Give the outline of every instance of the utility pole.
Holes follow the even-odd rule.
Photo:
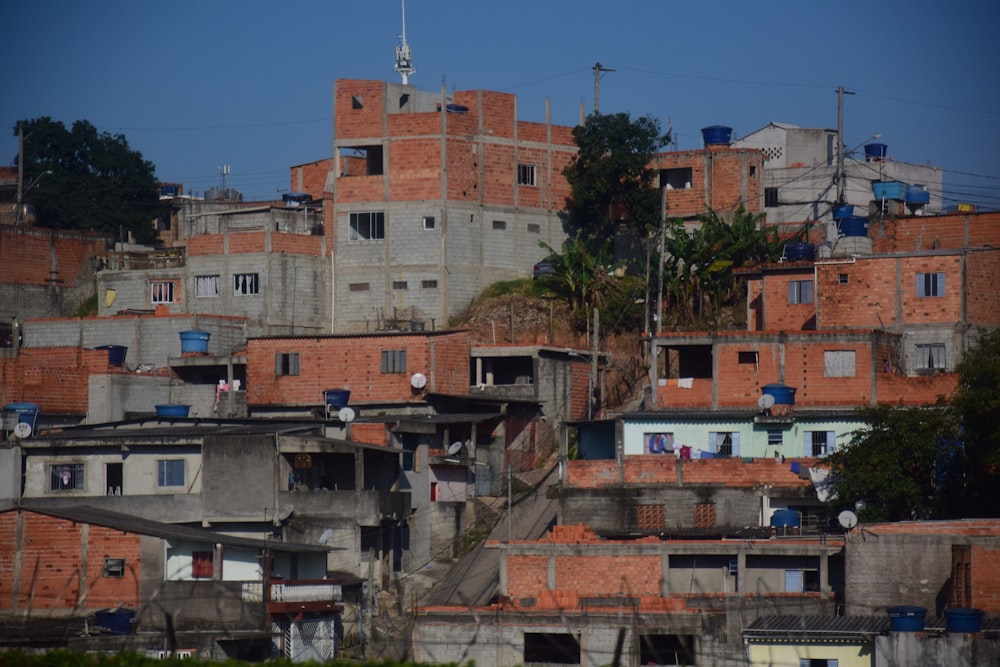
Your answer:
[[[602,72],[613,72],[617,70],[611,68],[603,67],[600,62],[596,62],[593,68],[594,74],[594,113],[599,115],[599,86],[600,76]]]
[[[846,186],[846,180],[844,172],[844,147],[845,145],[843,137],[843,95],[854,95],[854,92],[845,90],[843,86],[839,86],[836,90],[838,95],[837,140],[837,169],[836,173],[837,195],[837,204],[840,205],[846,202],[845,192]]]
[[[15,219],[15,225],[20,225],[22,218],[24,188],[23,184],[24,180],[24,145],[23,126],[20,120],[17,124],[18,138],[18,161],[17,184],[16,198]]]

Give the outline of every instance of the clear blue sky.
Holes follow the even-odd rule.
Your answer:
[[[423,90],[484,89],[517,93],[521,120],[544,121],[545,98],[551,99],[554,123],[575,125],[581,103],[593,109],[595,61],[614,69],[600,80],[600,111],[652,116],[673,128],[679,150],[701,147],[700,128],[716,124],[731,126],[737,138],[775,121],[807,127],[837,127],[837,85],[856,93],[845,98],[845,142],[852,148],[879,132],[895,160],[943,167],[949,204],[964,200],[1000,209],[1000,4],[993,0],[768,1],[574,0],[408,0],[407,35],[417,72],[409,81]],[[332,88],[335,78],[400,80],[392,70],[401,21],[399,0],[288,0],[177,0],[167,3],[131,0],[34,0],[6,3],[0,53],[4,64],[0,100],[0,164],[12,164],[17,148],[13,129],[17,120],[49,116],[68,125],[85,118],[103,131],[125,134],[130,146],[156,165],[157,177],[199,193],[220,183],[219,166],[230,165],[227,183],[251,199],[272,198],[289,187],[288,167],[332,155]]]

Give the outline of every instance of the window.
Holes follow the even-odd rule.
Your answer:
[[[714,453],[720,457],[730,457],[739,455],[739,432],[710,432],[709,436],[708,451]]]
[[[421,287],[427,289],[436,289],[438,286],[438,280],[423,280],[421,283]]]
[[[668,190],[681,189],[691,189],[692,185],[692,168],[688,167],[684,168],[674,168],[666,169],[661,171],[661,186]]]
[[[844,273],[840,273],[839,275],[838,273],[838,283],[842,285],[850,283],[849,282],[849,274]]]
[[[195,296],[200,298],[213,297],[218,297],[220,294],[220,275],[203,275],[195,277]]]
[[[50,490],[55,491],[62,491],[80,489],[84,489],[84,464],[61,464],[50,466]]]
[[[756,368],[758,364],[758,352],[754,351],[738,351],[738,364],[743,364],[752,365]]]
[[[646,450],[652,454],[673,454],[674,446],[674,433],[647,433],[643,435],[646,443]]]
[[[523,663],[539,663],[580,665],[581,661],[581,650],[578,636],[567,633],[542,633],[524,632]]]
[[[392,289],[397,290],[404,290],[408,289],[407,281],[392,281]]]
[[[124,577],[125,573],[125,559],[119,558],[104,558],[104,577],[119,578]]]
[[[406,373],[406,350],[383,350],[381,354],[381,373]]]
[[[838,659],[826,659],[804,658],[800,658],[800,662],[799,667],[838,667]]]
[[[276,353],[276,376],[295,376],[299,375],[299,353]]]
[[[937,297],[944,296],[945,288],[945,275],[942,271],[937,273],[916,273],[916,295],[919,297]]]
[[[536,223],[527,223],[526,228],[528,233],[538,234],[541,232],[541,228],[540,224]]]
[[[341,176],[348,177],[383,175],[384,165],[384,153],[382,145],[368,145],[364,146],[341,147],[339,153],[341,168]]]
[[[162,487],[169,486],[184,486],[185,468],[183,459],[176,459],[174,460],[160,460],[157,462],[158,466],[158,486]]]
[[[170,281],[155,281],[151,283],[151,304],[174,303],[174,283]]]
[[[535,173],[535,166],[527,164],[519,164],[517,168],[517,185],[536,186]]]
[[[835,431],[805,431],[804,453],[806,456],[819,457],[825,456],[833,452],[835,445]]]
[[[945,344],[939,343],[933,344],[920,344],[916,345],[916,367],[919,369],[936,369],[940,370],[946,368],[946,349]]]
[[[370,287],[369,283],[349,283],[349,292],[358,292],[369,291]]]
[[[423,228],[425,230],[433,230],[435,227],[435,218],[432,216],[425,216],[422,218]]]
[[[811,280],[796,280],[788,282],[788,304],[809,304],[813,302],[813,285]]]
[[[500,220],[494,220],[491,227],[495,230],[506,230],[506,221]]]
[[[367,212],[349,213],[349,220],[350,229],[349,236],[350,240],[380,240],[385,238],[384,223],[384,212],[380,211],[375,211],[371,212]]]
[[[259,274],[255,273],[248,273],[246,274],[234,274],[234,295],[255,295],[259,294]]]
[[[696,665],[695,635],[666,635],[646,634],[640,636],[640,648],[639,665]]]
[[[192,551],[192,578],[199,579],[209,579],[213,578],[214,555],[212,551]]]
[[[780,430],[767,430],[767,446],[779,446],[783,445],[783,432]]]
[[[749,178],[752,179],[756,179],[757,173],[757,166],[755,165],[750,165],[749,168]]]
[[[363,101],[363,97],[356,95],[352,97],[352,109],[364,109]]]
[[[854,377],[856,373],[855,356],[855,351],[851,350],[843,351],[824,351],[824,377]]]
[[[764,203],[765,207],[778,207],[779,205],[778,188],[774,187],[766,187],[764,190]]]

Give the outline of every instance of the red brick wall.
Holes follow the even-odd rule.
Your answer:
[[[266,232],[262,231],[241,231],[228,233],[228,254],[258,253],[264,251],[266,247]]]
[[[271,238],[271,252],[299,255],[324,256],[324,237],[311,235],[280,233],[272,233]]]
[[[967,319],[973,326],[1000,326],[1000,289],[997,289],[997,283],[1000,276],[1000,248],[995,250],[971,252],[966,255],[966,307]]]
[[[991,246],[1000,246],[1000,212],[966,215],[949,215],[890,219],[872,226],[873,249],[877,253],[902,252],[920,250]]]
[[[292,167],[290,171],[290,191],[310,194],[313,200],[323,200],[325,186],[328,173],[333,169],[336,163],[332,157],[324,160]]]
[[[509,597],[536,597],[538,592],[548,588],[548,557],[532,555],[508,555],[507,560],[507,589]]]
[[[796,281],[814,282],[814,274],[813,265],[808,265],[796,271],[783,271],[766,275],[763,280],[763,310],[764,318],[763,329],[768,330],[797,331],[815,327],[816,305],[816,295],[815,284],[813,284],[813,296],[812,303],[789,303],[789,283]]]
[[[468,394],[469,361],[467,352],[470,338],[468,332],[455,332],[450,334],[434,334],[355,336],[311,338],[270,338],[249,340],[247,354],[247,400],[250,405],[319,405],[323,403],[322,390],[334,388],[350,388],[352,402],[415,400],[419,395],[410,385],[412,373],[421,372],[428,378],[427,391],[439,392],[438,381],[447,390],[461,385],[461,394]],[[406,350],[406,373],[381,373],[381,354],[383,350]],[[296,376],[275,376],[275,354],[299,352],[300,375]],[[456,353],[464,344],[466,352],[463,356]]]
[[[202,234],[187,238],[187,252],[189,256],[208,255],[222,255],[225,251],[225,239],[224,235],[212,234]]]
[[[1000,577],[996,575],[1000,570],[1000,549],[974,545],[971,548],[971,573],[972,603],[973,608],[992,613],[1000,612]]]
[[[17,227],[2,225],[0,229],[0,284],[6,283],[30,285],[48,285],[53,278],[66,287],[75,284],[79,275],[88,267],[94,256],[105,251],[106,238],[91,234],[51,230],[34,227]],[[55,259],[55,275],[51,273],[54,253]]]
[[[0,608],[10,609],[16,606],[21,609],[75,609],[80,601],[81,589],[87,590],[84,608],[97,609],[123,604],[133,608],[137,606],[141,566],[140,536],[94,525],[89,526],[86,531],[84,525],[29,512],[11,510],[0,515]],[[125,558],[125,577],[113,578],[103,576],[104,558]],[[15,601],[14,560],[19,546],[21,550],[19,590]],[[23,518],[23,531],[18,545],[17,524],[19,513]],[[87,555],[84,559],[84,545]]]
[[[86,414],[88,407],[88,376],[110,372],[108,364],[108,350],[68,348],[25,348],[15,357],[0,357],[0,363],[6,384],[6,397],[9,402],[24,401],[38,404],[41,411],[56,414]]]
[[[774,487],[791,489],[809,487],[812,482],[789,473],[788,465],[775,465],[772,461],[759,459],[748,463],[736,458],[724,459],[678,459],[672,456],[645,455],[626,457],[623,464],[624,483],[637,485],[678,484],[678,470],[684,483],[693,485],[710,484],[724,484],[730,487],[753,487],[757,485],[768,484]],[[620,484],[617,461],[609,460],[579,461],[567,461],[567,485],[579,488],[595,488]]]
[[[382,120],[384,82],[372,80],[346,80],[338,79],[335,83],[334,91],[335,95],[335,125],[337,137],[341,139],[367,139],[381,137],[383,133]],[[353,108],[352,99],[355,96],[359,97],[362,104],[360,109]]]
[[[389,197],[391,201],[404,200],[439,199],[441,194],[440,151],[440,141],[436,139],[420,138],[418,139],[395,139],[390,141],[388,150],[389,184]],[[434,127],[435,132],[440,127]]]
[[[896,311],[896,258],[866,258],[856,263],[816,264],[817,304],[817,329],[852,327],[875,328],[897,324]],[[839,277],[843,274],[847,274],[847,282],[841,285]]]
[[[670,189],[666,194],[668,217],[688,217],[704,213],[707,206],[718,212],[730,211],[742,204],[746,210],[757,213],[761,210],[763,154],[757,149],[734,149],[722,145],[705,150],[672,152],[659,154],[655,160],[655,169],[692,168],[691,189]],[[755,170],[755,176],[751,179],[749,175],[751,165]]]

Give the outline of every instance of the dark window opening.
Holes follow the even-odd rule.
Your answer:
[[[385,238],[385,233],[384,212],[380,211],[375,211],[371,212],[349,213],[349,240],[379,240]]]
[[[751,364],[756,367],[758,363],[758,352],[754,351],[739,351],[738,354],[738,364]]]
[[[524,663],[575,664],[580,664],[581,658],[581,651],[578,637],[572,634],[564,633],[535,633],[525,632],[524,637],[524,648],[523,659]]]
[[[353,292],[357,292],[368,291],[370,287],[369,283],[349,283],[349,291]]]
[[[63,464],[50,466],[50,490],[55,491],[61,491],[79,489],[84,489],[84,464]]]
[[[404,290],[408,289],[407,281],[392,281],[392,289],[397,290]]]
[[[838,275],[838,283],[842,285],[844,284],[848,284],[849,282],[849,274],[843,273],[839,274]]]
[[[526,227],[528,233],[532,233],[537,234],[541,232],[541,228],[540,224],[536,223],[528,223]]]
[[[713,351],[711,345],[690,345],[692,346],[670,347],[664,348],[666,352],[662,357],[664,357],[666,367],[664,377],[675,378],[712,378],[712,363]]]
[[[435,218],[432,216],[425,216],[422,218],[423,226],[423,230],[431,230],[435,228]]]
[[[536,186],[535,175],[535,166],[527,164],[519,164],[517,168],[517,185]]]
[[[299,353],[276,353],[276,376],[295,376],[299,375]]]
[[[422,288],[431,289],[436,289],[438,286],[438,280],[424,280],[420,283]]]
[[[192,578],[199,579],[209,579],[213,578],[214,564],[214,555],[212,551],[192,551]]]
[[[354,95],[356,96],[352,96],[352,109],[363,109],[363,100],[361,96]]]
[[[765,207],[775,207],[779,206],[778,188],[772,187],[768,187],[764,189],[764,203]]]
[[[506,230],[507,224],[506,226],[506,221],[500,220],[494,220],[491,227],[495,230]]]
[[[406,350],[383,350],[381,353],[381,373],[406,373]]]
[[[533,383],[534,369],[533,358],[526,357],[512,357],[482,358],[482,377],[476,377],[476,364],[470,364],[470,370],[471,374],[470,385],[486,384],[491,386],[502,385],[524,385]]]
[[[106,466],[106,495],[122,495],[123,491],[123,463],[108,463]]]
[[[639,665],[696,665],[695,654],[695,637],[690,635],[640,635],[639,660]]]
[[[104,558],[104,577],[117,578],[121,578],[125,576],[125,559],[121,558]]]
[[[660,170],[660,187],[668,190],[681,189],[692,189],[692,177],[693,173],[692,168],[688,167],[682,168],[671,168]]]
[[[383,149],[382,145],[370,145],[369,146],[347,147],[340,149],[341,177],[383,175],[384,171]]]

